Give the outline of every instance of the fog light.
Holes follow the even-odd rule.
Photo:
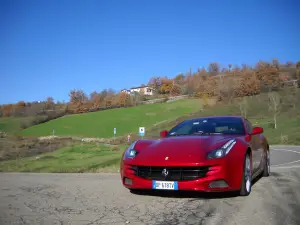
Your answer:
[[[225,188],[229,186],[224,180],[215,180],[217,181],[212,181],[209,185],[210,188]]]
[[[132,180],[128,178],[125,178],[124,181],[125,184],[128,185],[132,185]]]

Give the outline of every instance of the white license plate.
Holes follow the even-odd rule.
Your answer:
[[[170,181],[152,181],[152,187],[153,189],[168,190],[178,190],[178,182]]]

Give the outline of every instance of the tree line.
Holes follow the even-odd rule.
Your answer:
[[[226,67],[221,68],[219,64],[215,62],[209,64],[208,68],[200,68],[194,73],[191,68],[186,74],[179,74],[173,78],[169,78],[165,76],[158,76],[151,78],[147,84],[152,87],[154,91],[154,95],[149,97],[142,92],[136,92],[129,95],[125,92],[117,92],[112,89],[106,89],[99,92],[94,91],[88,95],[82,90],[71,90],[69,93],[69,102],[55,102],[53,98],[49,96],[46,100],[39,102],[30,102],[20,101],[15,104],[5,104],[0,106],[0,117],[32,117],[36,119],[31,123],[36,124],[60,117],[67,114],[83,113],[122,107],[136,106],[142,102],[154,98],[165,98],[170,96],[187,95],[200,98],[216,98],[220,101],[229,101],[233,98],[259,94],[262,92],[267,92],[280,89],[285,85],[292,84],[288,82],[292,80],[298,80],[293,84],[300,87],[300,61],[296,63],[288,62],[280,65],[279,60],[275,59],[270,62],[259,61],[253,68],[244,64],[240,66],[230,64]]]

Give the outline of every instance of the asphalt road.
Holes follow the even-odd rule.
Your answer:
[[[266,224],[287,225],[300,224],[300,147],[274,146],[271,153],[272,173],[270,177],[259,179],[254,185],[251,194],[247,197],[239,197],[222,194],[172,194],[168,192],[164,194],[159,193],[155,194],[147,193],[140,195],[133,194],[121,186],[119,174],[40,174],[0,173],[0,224],[28,224],[32,225],[39,224],[83,224],[87,225],[98,224],[228,224],[262,225]]]

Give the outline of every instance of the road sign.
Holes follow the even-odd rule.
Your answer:
[[[139,134],[140,136],[144,136],[145,134],[145,127],[139,127]]]
[[[116,135],[116,128],[114,128],[114,135]]]

